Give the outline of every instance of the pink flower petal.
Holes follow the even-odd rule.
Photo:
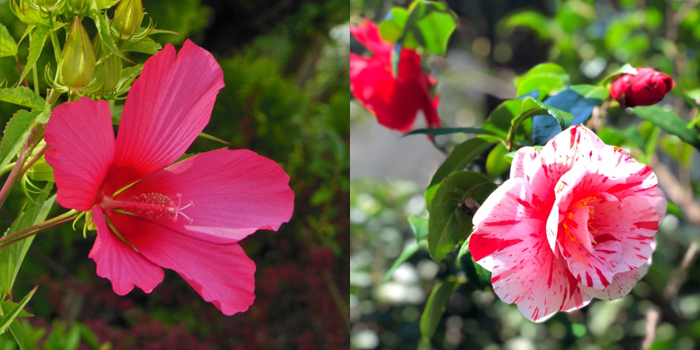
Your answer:
[[[618,202],[613,198],[602,203],[596,203],[596,216],[591,223],[597,230],[597,236],[608,237],[620,241],[622,248],[622,256],[615,272],[624,272],[637,269],[647,263],[653,252],[654,236],[658,229],[658,224],[665,213],[665,206],[661,207],[654,204],[661,201],[665,202],[660,191],[656,187],[655,191],[660,196],[656,197],[627,197]]]
[[[206,301],[212,303],[226,315],[230,315],[247,310],[254,300],[254,279],[255,265],[253,261],[248,258],[242,248],[237,244],[217,244],[192,238],[178,233],[145,219],[135,216],[112,212],[110,218],[115,226],[132,245],[137,248],[142,255],[152,262],[165,268],[172,269],[182,276],[202,297]]]
[[[294,204],[294,194],[288,186],[289,177],[277,163],[248,150],[217,150],[203,153],[186,159],[147,177],[118,195],[116,199],[124,199],[149,193],[159,193],[167,196],[177,203],[179,193],[181,197],[181,208],[192,202],[193,206],[182,209],[182,213],[175,222],[152,218],[155,223],[191,237],[217,242],[227,242],[238,241],[260,229],[268,229],[277,230],[283,222],[287,222],[291,218]],[[187,217],[192,219],[191,224]]]
[[[535,200],[528,183],[524,179],[515,178],[507,181],[496,190],[483,204],[473,218],[475,229],[470,237],[469,247],[476,262],[492,272],[492,283],[496,294],[506,303],[515,303],[523,315],[532,321],[543,321],[549,316],[559,311],[571,298],[578,298],[583,302],[577,286],[578,282],[569,273],[563,260],[557,258],[548,246],[545,234],[545,222],[543,218],[532,217],[536,210]]]
[[[146,62],[141,75],[132,86],[125,104],[116,143],[116,152],[115,161],[105,186],[106,193],[112,193],[145,176],[164,168],[179,158],[208,123],[217,93],[224,86],[222,70],[211,54],[187,40],[176,57],[174,49],[170,44]]]
[[[638,281],[647,273],[650,263],[650,259],[647,264],[642,265],[639,269],[623,272],[616,274],[611,284],[604,289],[596,289],[580,285],[581,291],[590,297],[593,297],[609,301],[619,299],[627,295],[632,290],[636,283]]]
[[[62,104],[55,108],[47,125],[45,136],[46,143],[52,148],[46,151],[45,160],[53,167],[55,180],[58,188],[57,202],[64,207],[84,211],[90,210],[96,201],[96,197],[114,157],[115,143],[109,104],[105,101],[93,101],[86,97],[82,97],[78,101]]]
[[[96,207],[92,210],[93,221],[97,228],[97,238],[89,255],[97,264],[97,275],[109,279],[112,283],[114,292],[119,295],[125,295],[131,291],[135,285],[142,289],[145,293],[150,293],[164,278],[163,270],[145,258],[113,233],[106,223],[101,207]]]

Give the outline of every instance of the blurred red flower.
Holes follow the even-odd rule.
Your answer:
[[[674,87],[674,82],[669,76],[659,72],[650,68],[637,68],[638,75],[624,74],[616,79],[612,84],[610,92],[611,97],[619,102],[623,105],[628,107],[652,105],[662,100],[665,95]]]
[[[374,114],[380,124],[388,128],[405,133],[410,131],[419,110],[422,110],[427,122],[427,126],[431,128],[440,128],[440,122],[437,109],[439,100],[437,96],[433,99],[431,95],[431,87],[436,83],[435,79],[422,71],[420,57],[414,50],[402,49],[396,77],[392,71],[392,55],[393,47],[391,43],[381,38],[377,26],[369,20],[365,20],[362,24],[350,28],[351,34],[372,53],[373,57],[364,57],[350,52],[350,78],[351,90],[356,99],[366,108]]]

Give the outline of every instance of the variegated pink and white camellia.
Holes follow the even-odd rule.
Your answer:
[[[634,159],[622,149],[606,145],[590,130],[582,126],[573,126],[553,138],[540,150],[530,147],[521,148],[515,155],[511,169],[511,177],[490,195],[473,217],[474,231],[470,238],[469,247],[476,262],[491,272],[494,292],[506,303],[515,303],[522,314],[532,321],[543,321],[559,311],[568,311],[586,306],[593,297],[606,300],[618,299],[628,294],[638,280],[646,273],[654,247],[653,237],[666,210],[666,202],[652,170]]]

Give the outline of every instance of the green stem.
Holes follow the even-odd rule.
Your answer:
[[[62,224],[73,220],[80,212],[76,210],[72,210],[58,216],[12,234],[0,238],[0,249],[4,248],[4,247],[21,240],[25,239],[38,233]]]
[[[55,31],[50,31],[50,35],[54,52],[55,58],[58,65],[60,66],[60,62],[62,61],[62,54],[58,39]]]
[[[33,78],[34,92],[38,95],[40,95],[39,83],[38,74],[38,70],[36,66],[32,69]]]
[[[17,55],[14,55],[20,74],[21,76],[23,72],[21,65],[21,64]],[[27,81],[25,77],[24,81],[25,87],[29,88],[28,82]],[[17,83],[20,84],[21,84],[21,82]]]

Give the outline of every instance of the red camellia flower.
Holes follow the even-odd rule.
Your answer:
[[[649,68],[637,68],[638,75],[624,74],[614,80],[610,92],[611,97],[619,102],[624,106],[630,107],[652,105],[661,101],[666,94],[674,87],[674,82],[669,76]]]
[[[125,104],[116,141],[113,132],[109,103],[83,97],[78,101],[61,105],[54,110],[47,126],[45,140],[52,148],[46,152],[46,160],[53,168],[58,189],[57,202],[67,208],[91,212],[98,236],[89,256],[97,262],[97,275],[110,279],[115,292],[123,296],[136,286],[149,293],[162,281],[164,274],[161,267],[175,270],[206,300],[228,315],[247,310],[253,301],[255,265],[236,242],[259,229],[277,229],[292,216],[294,195],[288,185],[289,177],[277,163],[247,150],[220,150],[202,153],[177,162],[208,122],[218,91],[224,86],[222,70],[211,54],[187,40],[178,56],[170,44],[146,62],[142,74],[133,84]]]
[[[363,57],[350,52],[350,78],[351,90],[356,99],[366,108],[374,114],[381,125],[405,133],[410,131],[419,110],[423,110],[429,128],[440,128],[440,122],[437,112],[438,98],[432,99],[430,89],[435,83],[434,79],[422,71],[420,57],[415,51],[408,49],[402,49],[396,77],[392,72],[391,58],[393,49],[392,44],[382,39],[375,24],[368,20],[361,24],[350,28],[352,35],[372,53],[373,57]]]
[[[587,305],[593,297],[606,300],[618,299],[626,295],[646,272],[654,247],[654,236],[666,209],[666,200],[657,185],[656,176],[650,168],[636,161],[620,148],[605,145],[594,133],[582,126],[573,126],[551,140],[540,150],[530,147],[520,148],[513,159],[510,178],[491,194],[473,217],[474,229],[469,242],[469,248],[476,262],[491,272],[494,292],[506,303],[515,303],[522,314],[532,321],[542,321],[559,311],[567,311]]]

